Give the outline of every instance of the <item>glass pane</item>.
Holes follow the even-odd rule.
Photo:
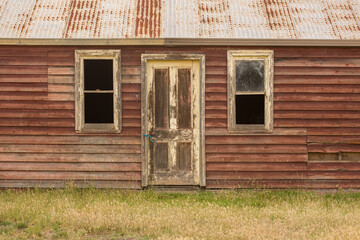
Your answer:
[[[113,60],[95,59],[85,59],[84,62],[84,84],[85,90],[113,90]]]
[[[264,95],[236,95],[236,124],[264,124],[265,109],[264,106]]]
[[[113,123],[114,121],[113,106],[113,94],[111,93],[85,93],[85,123]]]
[[[264,91],[264,77],[265,79],[264,69],[265,61],[261,60],[250,60],[252,61],[244,60],[238,60],[240,61],[235,61],[236,69],[236,91]]]

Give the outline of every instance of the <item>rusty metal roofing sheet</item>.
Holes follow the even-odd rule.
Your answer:
[[[360,0],[217,0],[0,0],[0,38],[72,38],[81,39],[104,38],[219,38],[260,39],[351,39],[360,40]]]

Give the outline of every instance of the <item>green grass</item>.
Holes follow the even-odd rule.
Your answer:
[[[105,190],[68,188],[53,190],[34,189],[24,190],[8,190],[0,191],[0,239],[158,239],[360,239],[360,193],[349,193],[339,192],[335,194],[321,194],[305,191],[254,191],[250,190],[234,191],[229,190],[216,192],[204,191],[188,193],[173,193],[145,191]]]

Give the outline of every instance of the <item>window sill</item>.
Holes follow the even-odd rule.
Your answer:
[[[267,129],[264,124],[249,125],[251,124],[247,125],[236,125],[230,128],[228,128],[228,133],[231,134],[257,134],[261,133],[268,134],[273,132],[273,129]]]
[[[116,128],[114,124],[86,124],[80,129],[75,131],[78,133],[120,133],[121,131],[121,129]]]

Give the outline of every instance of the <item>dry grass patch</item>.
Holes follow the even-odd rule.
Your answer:
[[[79,189],[72,189],[44,190],[37,189],[21,191],[7,190],[0,192],[0,239],[124,239],[128,238],[145,239],[360,239],[360,193],[354,193],[318,194],[313,192],[291,191],[232,191],[181,193],[168,193],[148,191],[134,191]]]

